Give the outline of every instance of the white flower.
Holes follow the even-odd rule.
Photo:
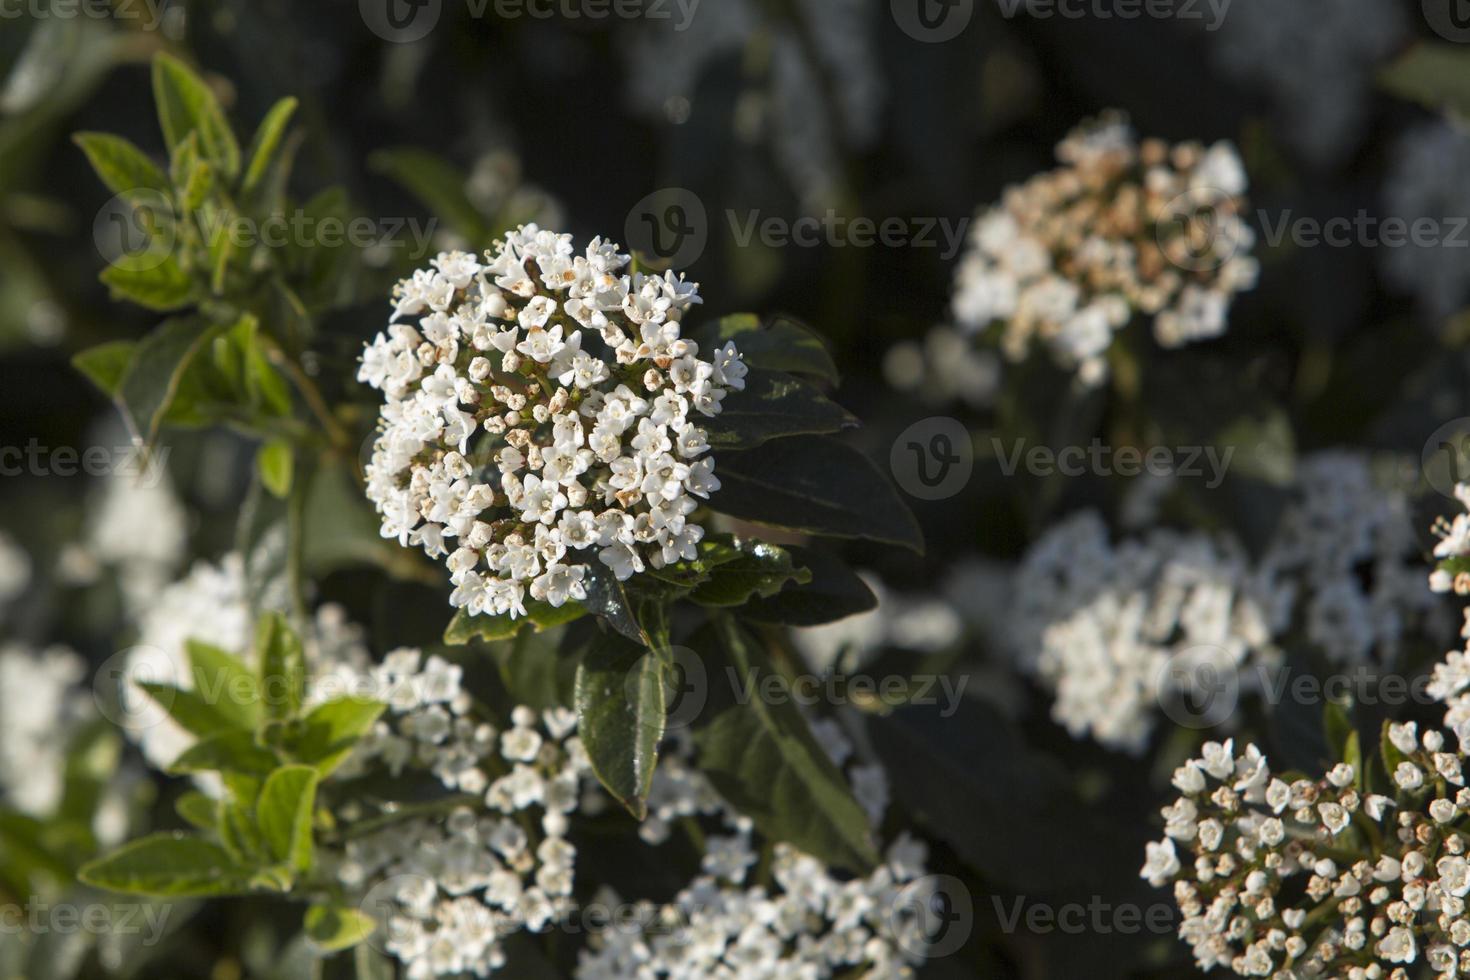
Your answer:
[[[1161,887],[1179,873],[1181,867],[1172,839],[1166,838],[1161,842],[1148,844],[1146,848],[1146,861],[1139,875],[1155,887]]]
[[[689,516],[719,486],[705,433],[688,413],[718,414],[726,391],[744,388],[745,366],[730,342],[701,359],[697,344],[681,335],[682,316],[700,301],[696,285],[671,272],[657,277],[624,272],[629,257],[599,238],[578,256],[569,237],[528,225],[513,231],[480,261],[463,253],[444,253],[396,289],[394,318],[418,318],[417,326],[396,322],[365,347],[359,379],[383,392],[380,429],[366,473],[367,491],[382,518],[381,534],[421,546],[430,558],[448,558],[454,605],[475,614],[521,616],[528,596],[555,606],[584,599],[590,561],[605,564],[620,579],[693,556],[705,530]],[[605,507],[596,517],[584,507]]]

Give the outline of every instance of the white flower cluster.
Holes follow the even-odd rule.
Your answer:
[[[1202,970],[1222,967],[1240,975],[1293,980],[1306,975],[1361,980],[1408,980],[1408,966],[1423,961],[1439,976],[1458,977],[1470,972],[1470,926],[1466,898],[1470,891],[1469,841],[1454,825],[1470,808],[1460,752],[1448,750],[1442,733],[1427,730],[1421,737],[1413,723],[1390,725],[1387,738],[1397,754],[1392,775],[1399,801],[1361,791],[1360,772],[1342,762],[1320,780],[1273,778],[1267,761],[1253,745],[1237,756],[1230,741],[1205,743],[1201,757],[1177,769],[1172,780],[1182,797],[1163,810],[1165,838],[1149,845],[1141,876],[1159,888],[1171,884],[1184,918],[1180,933]]]
[[[1459,312],[1470,293],[1470,274],[1463,259],[1464,243],[1457,216],[1470,214],[1470,193],[1459,178],[1470,165],[1470,133],[1458,122],[1444,121],[1424,124],[1406,133],[1394,148],[1390,172],[1385,179],[1384,199],[1386,212],[1409,223],[1410,227],[1428,221],[1434,237],[1424,243],[1412,237],[1404,246],[1378,249],[1384,274],[1393,284],[1415,297],[1425,316],[1437,321]]]
[[[82,550],[89,564],[115,569],[117,582],[132,611],[149,604],[157,591],[165,586],[182,566],[188,542],[187,512],[168,480],[160,459],[154,459],[142,474],[110,471],[89,507],[86,538]]]
[[[1232,5],[1216,33],[1215,59],[1228,74],[1269,94],[1282,138],[1316,166],[1332,165],[1358,144],[1373,93],[1375,72],[1382,61],[1398,49],[1405,33],[1406,21],[1403,8],[1393,0],[1299,0],[1285,5],[1268,0],[1239,0]]]
[[[732,343],[700,359],[697,344],[681,335],[681,319],[698,298],[697,286],[670,272],[660,277],[625,271],[629,260],[615,244],[598,238],[577,255],[570,237],[527,225],[510,234],[480,261],[466,253],[444,253],[397,288],[394,319],[416,317],[417,326],[396,322],[366,348],[359,377],[387,397],[367,474],[368,494],[382,517],[382,535],[422,546],[429,558],[445,557],[455,586],[452,603],[474,614],[524,616],[526,596],[556,606],[584,597],[591,555],[622,580],[644,569],[694,557],[704,529],[689,519],[697,502],[719,488],[704,431],[690,415],[717,415],[727,390],[742,390],[746,369]]]
[[[24,592],[31,582],[31,561],[26,552],[7,534],[0,532],[0,612],[4,611],[7,606]]]
[[[1099,515],[1084,511],[1053,526],[1033,545],[1016,573],[1014,615],[1005,640],[1023,666],[1056,692],[1052,716],[1077,736],[1088,735],[1111,747],[1140,751],[1146,746],[1160,700],[1229,675],[1237,693],[1257,691],[1282,659],[1280,644],[1295,624],[1330,661],[1353,665],[1391,666],[1406,637],[1439,635],[1443,615],[1422,586],[1422,570],[1402,481],[1394,478],[1398,460],[1379,468],[1368,455],[1324,451],[1299,460],[1292,498],[1265,553],[1253,562],[1234,538],[1158,529],[1113,544]]]
[[[483,797],[484,805],[459,805],[442,817],[392,820],[377,828],[371,822],[384,814],[364,812],[359,802],[347,803],[341,815],[347,841],[339,852],[328,856],[338,882],[363,898],[362,908],[384,921],[386,950],[403,962],[408,980],[468,974],[485,977],[505,964],[502,939],[523,929],[539,933],[571,912],[576,848],[567,840],[568,818],[595,783],[571,710],[556,708],[539,715],[524,705],[513,710],[510,727],[499,733],[487,722],[474,720],[469,696],[459,689],[458,667],[448,673],[432,659],[420,672],[418,650],[391,653],[383,668],[396,688],[412,691],[390,705],[389,720],[361,747],[358,763],[380,757],[396,770],[405,764],[431,770],[449,788]]]
[[[1171,146],[1159,140],[1138,141],[1123,116],[1114,113],[1079,127],[1056,147],[1061,167],[1007,189],[1000,204],[980,212],[957,271],[952,314],[958,326],[974,334],[1002,322],[1001,349],[1010,360],[1023,360],[1037,341],[1049,349],[1054,361],[1091,387],[1107,376],[1106,354],[1115,333],[1139,313],[1151,318],[1156,341],[1169,348],[1223,334],[1234,295],[1255,285],[1259,265],[1249,254],[1255,235],[1241,217],[1247,178],[1234,146],[1223,140],[1208,148],[1192,142]]]
[[[774,846],[770,866],[771,888],[749,883],[760,854],[752,843],[752,824],[720,798],[703,775],[691,766],[692,744],[680,732],[666,744],[650,798],[650,815],[639,831],[649,843],[663,843],[675,821],[700,817],[720,821],[723,832],[707,835],[701,874],[664,906],[643,902],[629,919],[637,928],[616,928],[599,933],[579,959],[577,980],[642,980],[646,978],[721,977],[737,980],[778,977],[824,978],[850,975],[873,979],[909,976],[926,947],[921,924],[913,914],[916,892],[931,884],[926,871],[927,848],[904,833],[889,846],[882,864],[865,877],[842,881],[819,861],[784,843]],[[849,776],[875,827],[887,806],[887,783],[880,766],[860,765],[848,767]],[[813,730],[839,767],[852,760],[853,746],[834,721],[818,721]]]
[[[1013,643],[1023,667],[1056,691],[1051,716],[1077,737],[1089,736],[1110,747],[1139,752],[1145,748],[1154,725],[1156,710],[1171,684],[1187,685],[1240,672],[1250,662],[1272,663],[1277,655],[1270,640],[1283,627],[1286,611],[1278,584],[1254,574],[1242,549],[1227,539],[1156,529],[1143,538],[1111,544],[1105,524],[1096,513],[1085,510],[1053,526],[1030,550],[1017,573]]]
[[[1451,592],[1463,596],[1470,595],[1470,567],[1465,567],[1464,559],[1470,556],[1470,484],[1457,484],[1454,489],[1455,498],[1466,508],[1466,512],[1458,513],[1449,521],[1437,520],[1432,531],[1440,538],[1433,550],[1433,555],[1440,562],[1430,574],[1429,581],[1430,589],[1437,594]]]
[[[95,717],[94,706],[82,682],[86,676],[86,663],[75,653],[58,645],[39,651],[12,644],[0,647],[0,795],[8,805],[35,817],[49,816],[59,804],[64,786],[68,743],[82,723]]]

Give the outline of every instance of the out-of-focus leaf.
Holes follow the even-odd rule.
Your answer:
[[[408,147],[379,150],[369,157],[370,168],[395,180],[420,199],[433,215],[444,221],[474,247],[487,247],[494,232],[466,194],[466,176],[444,160],[424,150]]]
[[[293,448],[289,441],[281,439],[273,439],[262,444],[257,453],[256,462],[257,469],[262,485],[276,497],[283,499],[289,496],[292,484],[294,457]]]
[[[115,397],[136,352],[137,343],[126,340],[118,340],[104,343],[79,352],[72,359],[73,366],[110,397]]]
[[[160,168],[132,143],[121,137],[104,133],[81,132],[74,135],[73,139],[86,155],[99,177],[109,189],[119,194],[143,188],[167,195],[172,189],[167,177]]]
[[[1378,77],[1380,85],[1392,94],[1418,103],[1434,110],[1449,109],[1463,117],[1470,117],[1470,53],[1460,44],[1421,42],[1411,47],[1381,70]]]
[[[256,821],[274,859],[298,873],[307,873],[313,864],[312,823],[319,774],[313,766],[285,766],[272,772],[265,782],[256,805]]]
[[[126,300],[151,310],[164,312],[175,310],[187,305],[195,295],[193,281],[171,254],[159,260],[142,263],[123,261],[108,266],[100,275],[101,281],[109,287],[113,300]]]
[[[201,155],[231,180],[239,174],[240,154],[238,145],[215,95],[206,83],[178,59],[166,54],[158,54],[153,61],[153,82],[155,101],[161,128],[171,151],[182,143],[192,133],[197,134]]]
[[[86,884],[112,891],[161,897],[243,894],[248,891],[249,874],[236,865],[224,849],[201,839],[178,833],[161,833],[129,843],[82,868],[78,876]]]
[[[792,697],[765,697],[770,685],[785,688],[785,681],[760,643],[728,616],[721,616],[713,630],[692,641],[707,666],[711,696],[695,733],[699,765],[719,792],[771,840],[788,842],[829,864],[860,873],[877,862],[877,854],[867,817],[841,774],[819,745]]]
[[[315,948],[322,953],[332,953],[351,948],[365,941],[374,932],[377,922],[358,908],[338,905],[327,906],[315,905],[308,909],[304,919],[304,926],[307,937]]]

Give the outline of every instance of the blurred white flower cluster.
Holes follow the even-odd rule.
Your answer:
[[[1253,561],[1234,538],[1156,528],[1113,544],[1101,516],[1086,510],[1055,524],[1032,546],[1016,574],[1012,623],[1007,640],[1020,664],[1056,693],[1052,716],[1075,735],[1134,752],[1145,749],[1163,699],[1180,696],[1198,699],[1206,688],[1222,684],[1235,694],[1258,692],[1284,660],[1280,645],[1295,624],[1329,661],[1353,667],[1390,667],[1407,636],[1436,634],[1447,622],[1422,585],[1423,571],[1395,459],[1380,467],[1368,455],[1332,451],[1312,454],[1299,462],[1290,501],[1263,555]]]
[[[391,653],[384,666],[398,675],[395,681],[427,695],[428,704],[391,706],[388,719],[360,750],[358,763],[385,755],[396,774],[404,763],[432,771],[449,788],[484,796],[484,805],[462,805],[436,818],[393,819],[394,809],[370,812],[355,800],[344,805],[339,815],[348,839],[340,851],[323,856],[341,886],[361,898],[363,909],[383,921],[386,950],[402,961],[409,980],[468,974],[485,976],[504,965],[503,938],[523,930],[539,932],[571,913],[576,847],[567,840],[568,818],[597,784],[575,731],[575,714],[559,707],[540,714],[524,706],[515,709],[504,732],[474,717],[474,706],[459,686],[458,667],[448,674],[431,658],[420,675],[417,650]],[[441,679],[414,683],[437,672]]]
[[[770,854],[771,887],[750,883],[762,855],[752,840],[752,823],[717,795],[705,776],[692,766],[693,746],[686,733],[677,732],[666,744],[650,797],[650,816],[639,832],[649,843],[663,843],[673,825],[689,819],[717,820],[723,832],[706,836],[702,873],[666,904],[639,903],[630,926],[599,932],[579,960],[577,980],[638,980],[668,977],[862,977],[874,980],[911,975],[927,945],[918,909],[926,907],[927,847],[903,833],[888,848],[882,863],[868,875],[844,881],[818,860],[786,844],[776,844]],[[887,806],[887,781],[881,766],[858,762],[853,745],[836,722],[824,718],[812,727],[826,752],[846,773],[876,829]]]
[[[1255,235],[1242,218],[1247,177],[1235,148],[1224,140],[1207,148],[1194,142],[1171,145],[1156,139],[1138,140],[1123,115],[1114,112],[1079,126],[1056,147],[1059,167],[1006,190],[999,205],[980,211],[957,271],[951,313],[959,328],[974,334],[1001,323],[1000,348],[1011,361],[1023,360],[1037,343],[1045,347],[1055,362],[1090,387],[1108,376],[1107,352],[1116,333],[1138,314],[1151,319],[1154,338],[1168,349],[1223,334],[1234,295],[1255,285],[1259,264],[1249,255]]]
[[[1393,0],[1296,0],[1288,5],[1268,0],[1235,0],[1216,35],[1215,60],[1226,73],[1263,92],[1270,101],[1281,137],[1316,167],[1330,166],[1357,147],[1367,116],[1377,67],[1397,49],[1406,31],[1405,8]]]
[[[473,614],[524,616],[526,596],[556,606],[585,597],[591,555],[621,580],[645,569],[695,557],[704,529],[689,519],[698,502],[719,488],[705,433],[690,415],[716,416],[727,391],[743,389],[746,369],[732,343],[701,357],[697,344],[681,335],[682,316],[699,300],[697,286],[670,272],[662,276],[626,272],[629,259],[615,244],[597,238],[579,255],[568,236],[531,226],[512,232],[480,261],[467,253],[444,253],[397,288],[395,318],[416,317],[417,326],[396,322],[366,348],[359,377],[386,396],[368,473],[368,495],[382,515],[382,535],[421,546],[430,558],[445,558],[456,587],[451,602]]]
[[[66,759],[69,742],[83,724],[96,718],[95,706],[82,682],[86,679],[86,664],[75,652],[57,645],[38,651],[14,643],[0,647],[0,790],[5,804],[37,818],[49,815],[61,801],[66,770]]]
[[[1410,723],[1389,725],[1386,738],[1395,754],[1391,775],[1397,799],[1363,792],[1363,774],[1355,766],[1340,762],[1322,780],[1274,778],[1266,759],[1253,744],[1237,756],[1231,741],[1205,743],[1202,755],[1177,769],[1172,780],[1182,796],[1162,811],[1166,837],[1149,845],[1141,876],[1157,887],[1171,886],[1185,919],[1179,930],[1202,971],[1221,967],[1242,976],[1408,980],[1407,965],[1425,961],[1435,974],[1453,978],[1470,969],[1470,921],[1465,900],[1470,891],[1470,842],[1454,825],[1470,808],[1470,789],[1465,788],[1463,747],[1448,746],[1439,731],[1419,731]]]
[[[1384,274],[1395,285],[1417,299],[1421,312],[1435,321],[1458,313],[1470,295],[1470,265],[1465,260],[1465,251],[1470,245],[1464,223],[1470,212],[1470,194],[1462,177],[1470,163],[1470,136],[1461,122],[1439,121],[1418,126],[1402,136],[1393,151],[1391,168],[1385,180],[1383,205],[1387,215],[1405,222],[1410,229],[1428,224],[1429,238],[1417,240],[1418,231],[1402,244],[1378,248]]]

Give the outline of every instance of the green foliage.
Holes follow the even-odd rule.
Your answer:
[[[584,652],[575,680],[575,702],[580,734],[595,772],[605,787],[640,820],[646,816],[646,806],[666,722],[665,680],[670,664],[666,651],[651,651],[618,635],[605,635]]]

